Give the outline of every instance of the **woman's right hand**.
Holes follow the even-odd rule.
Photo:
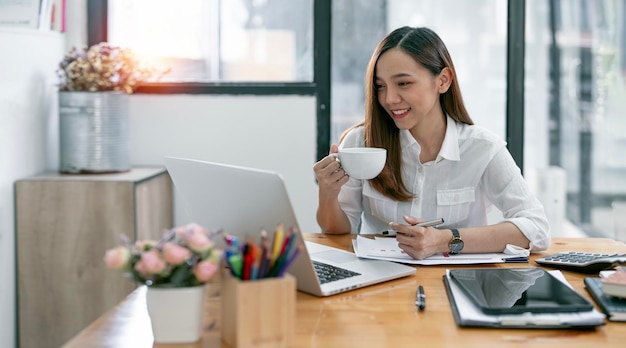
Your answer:
[[[339,162],[337,160],[336,155],[338,152],[338,147],[336,144],[332,144],[328,155],[316,163],[313,167],[318,183],[320,194],[327,197],[337,196],[342,186],[349,181],[349,177],[341,167]]]

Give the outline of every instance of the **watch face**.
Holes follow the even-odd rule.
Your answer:
[[[463,249],[464,245],[463,241],[459,239],[453,239],[449,244],[451,254],[456,254],[460,252]]]

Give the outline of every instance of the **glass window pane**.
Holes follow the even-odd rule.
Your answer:
[[[185,0],[181,1],[155,0],[109,0],[108,39],[112,44],[131,48],[146,59],[171,67],[171,72],[162,80],[184,82],[313,82],[313,0]]]
[[[626,136],[626,59],[626,29],[624,25],[626,6],[623,0],[589,1],[555,1],[527,0],[526,92],[525,172],[536,173],[539,192],[545,192],[544,202],[555,236],[567,234],[574,230],[584,235],[614,237],[616,218],[613,207],[626,200]]]
[[[376,45],[386,34],[403,25],[431,27],[442,38],[451,54],[457,73],[464,101],[470,115],[476,123],[493,131],[504,138],[506,115],[506,28],[507,22],[506,1],[492,0],[461,1],[455,0],[374,0],[365,2],[357,0],[333,0],[332,5],[333,16],[332,55],[331,142],[336,143],[342,131],[364,117],[364,77],[367,64]]]

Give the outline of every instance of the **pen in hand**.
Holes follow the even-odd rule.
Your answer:
[[[413,226],[426,227],[430,227],[439,225],[444,223],[444,219],[442,218],[426,221],[412,225]],[[393,230],[387,230],[380,233],[384,236],[396,236],[397,231]]]
[[[417,291],[416,294],[416,300],[415,304],[417,308],[421,311],[425,309],[425,294],[422,285],[418,285]]]

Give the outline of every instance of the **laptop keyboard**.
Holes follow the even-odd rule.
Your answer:
[[[355,276],[362,275],[359,273],[355,272],[327,264],[321,263],[322,262],[313,261],[313,265],[316,272],[321,283],[323,284]]]

